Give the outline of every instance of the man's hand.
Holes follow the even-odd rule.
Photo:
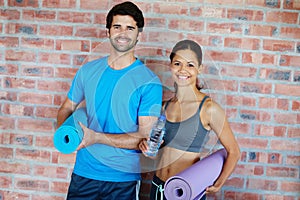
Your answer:
[[[96,143],[96,134],[99,134],[97,133],[91,129],[88,128],[80,122],[79,123],[80,127],[81,126],[83,134],[83,136],[82,140],[77,149],[77,151],[88,146]]]

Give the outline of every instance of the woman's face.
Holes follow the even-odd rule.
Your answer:
[[[192,85],[196,87],[197,77],[198,73],[200,73],[200,68],[196,54],[191,50],[190,49],[186,49],[184,50],[180,50],[176,52],[175,51],[175,56],[174,56],[170,66],[173,80],[176,82],[178,87],[181,87],[188,86]]]

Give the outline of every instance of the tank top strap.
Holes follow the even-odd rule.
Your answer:
[[[166,101],[166,102],[162,109],[162,114],[166,115],[165,114],[166,110],[169,104],[170,100]]]
[[[207,98],[209,98],[209,96],[205,96],[202,100],[199,106],[199,110],[198,108],[199,112],[200,112],[204,103]]]

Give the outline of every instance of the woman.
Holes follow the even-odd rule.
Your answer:
[[[200,157],[200,151],[205,137],[211,129],[216,133],[221,143],[227,151],[227,157],[223,166],[222,172],[214,184],[206,189],[206,194],[218,192],[233,171],[237,163],[240,156],[240,150],[227,120],[224,110],[215,102],[205,94],[200,91],[197,85],[197,75],[202,71],[202,52],[201,48],[196,42],[189,40],[184,40],[177,43],[173,49],[170,58],[171,63],[170,66],[172,77],[175,83],[175,95],[168,101],[164,103],[163,108],[167,119],[166,126],[166,133],[164,138],[164,142],[159,154],[160,158],[158,162],[157,170],[153,178],[150,199],[160,199],[163,194],[163,186],[167,179],[175,175],[199,161]],[[147,150],[147,143],[144,139],[139,146],[144,154]],[[202,199],[207,199],[205,194]]]

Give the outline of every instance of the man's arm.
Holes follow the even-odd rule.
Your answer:
[[[139,128],[137,132],[128,133],[124,134],[111,134],[96,132],[91,129],[88,128],[82,124],[80,124],[83,130],[84,134],[84,136],[82,141],[77,150],[96,143],[107,144],[105,145],[113,146],[118,148],[133,149],[139,149],[138,145],[143,138],[148,138],[150,134],[151,129],[153,125],[157,120],[157,117],[151,116],[142,116],[140,117],[139,118]]]
[[[58,111],[57,118],[57,128],[59,128],[68,117],[73,113],[76,108],[78,104],[75,103],[68,98],[66,98],[64,102],[61,106]]]

